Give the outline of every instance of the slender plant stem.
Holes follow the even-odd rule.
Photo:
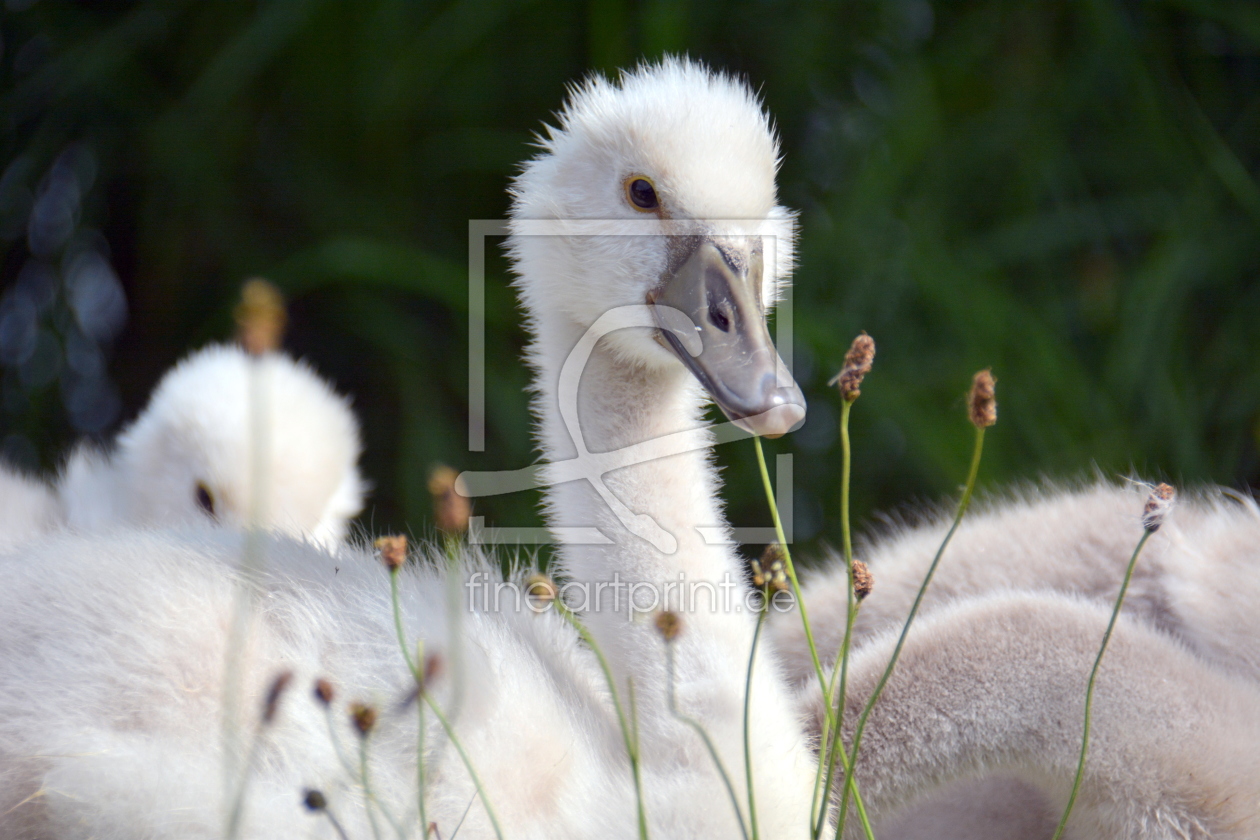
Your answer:
[[[470,800],[454,829],[449,840],[455,840],[467,816],[471,809],[472,804],[476,799],[476,793]],[[435,834],[437,833],[437,828],[435,824],[432,827]],[[441,840],[439,833],[438,836],[439,840]],[[428,833],[426,829],[426,838]]]
[[[849,757],[849,772],[846,779],[840,806],[840,815],[837,824],[836,838],[841,838],[844,827],[850,791],[856,793],[855,782],[855,771],[862,737],[870,714],[890,678],[922,601],[945,551],[960,524],[972,498],[982,454],[985,431],[983,427],[976,427],[975,441],[967,480],[952,524],[936,553],[920,587],[903,627],[893,653],[872,694],[859,716]]]
[[[803,597],[802,597],[798,578],[787,542],[771,484],[760,437],[754,437],[754,444],[764,489],[772,515],[777,537],[783,553],[785,566],[796,602],[800,611],[806,638],[821,690],[824,690],[824,702],[827,681],[821,665]],[[873,831],[869,824],[859,790],[854,781],[852,789],[859,815],[868,840],[874,840]],[[833,710],[826,707],[824,726],[834,725]],[[840,759],[844,769],[848,774],[849,763],[848,758],[841,750]]]
[[[357,773],[346,754],[343,748],[339,737],[337,734],[331,706],[325,706],[325,715],[330,737],[330,741],[341,764],[347,775],[352,777]]]
[[[842,733],[850,646],[857,606],[855,591],[850,514],[851,447],[849,431],[849,419],[853,401],[842,398],[839,428],[841,445],[841,522],[843,557],[847,574],[847,605],[845,630],[826,692],[827,709],[834,709],[834,726],[829,737],[825,720],[820,742],[824,759],[819,765],[819,777],[825,763],[826,767],[825,779],[820,791],[816,786],[815,796],[818,803],[823,802],[821,791],[831,791],[838,752],[843,752]],[[826,809],[820,808],[815,813],[812,836],[817,840],[821,835],[825,823]],[[837,675],[839,692],[837,697]]]
[[[360,739],[360,749],[359,753],[360,763],[360,775],[365,795],[365,805],[373,834],[375,840],[381,840],[380,830],[373,807],[374,797],[371,790],[368,769],[368,749],[367,744],[368,738],[365,733]]]
[[[1084,731],[1078,764],[1068,802],[1054,834],[1052,840],[1059,840],[1062,836],[1076,800],[1082,780],[1088,749],[1090,734],[1093,693],[1097,676],[1125,598],[1137,560],[1147,541],[1155,531],[1147,530],[1142,535],[1129,562],[1123,581],[1088,682],[1085,702],[1084,721]]]
[[[679,712],[676,704],[674,680],[674,659],[672,643],[666,642],[666,655],[668,703],[671,712],[675,718],[692,728],[703,741],[726,787],[739,823],[743,840],[749,840],[749,836],[738,797],[731,779],[708,733],[698,721]]]
[[[322,811],[331,824],[340,840],[349,840],[348,836],[345,831],[340,822],[326,806]]]
[[[406,639],[402,620],[398,582],[399,568],[390,568],[391,597],[394,621],[398,641],[403,660],[419,686],[422,676],[416,664],[412,659]]]
[[[558,613],[575,629],[586,644],[595,654],[609,688],[631,766],[636,795],[638,826],[640,840],[645,840],[649,836],[643,801],[637,741],[633,736],[622,706],[611,669],[601,649],[589,631],[573,612],[557,597],[552,601]]]
[[[425,728],[424,703],[417,698],[417,786],[418,814],[420,823],[422,840],[428,837],[428,826],[426,802],[425,741]],[[424,663],[424,640],[420,639],[417,644],[417,662]],[[425,687],[422,683],[417,690],[421,693],[425,692]]]
[[[627,690],[629,714],[629,720],[631,731],[631,738],[635,748],[635,753],[637,757],[639,753],[639,738],[637,710],[635,687],[633,678],[627,678]]]
[[[425,692],[422,696],[423,701],[428,704],[442,726],[448,738],[459,754],[474,784],[498,840],[503,840],[503,834],[496,816],[471,760],[457,736],[447,717],[429,694]]]
[[[423,694],[425,690],[423,673],[424,661],[423,647],[424,639],[419,640],[417,644],[417,656],[414,662],[411,657],[404,630],[401,612],[398,579],[400,568],[390,568],[391,598],[395,627],[400,650],[406,665],[416,683],[418,693]],[[424,717],[424,703],[418,700],[417,763],[418,813],[423,837],[427,835],[427,817],[425,799],[425,772],[424,749],[425,726]]]
[[[754,445],[764,489],[771,511],[777,538],[783,553],[785,566],[802,619],[806,638],[812,661],[820,683],[825,686],[826,680],[821,664],[804,600],[801,595],[798,579],[787,543],[779,512],[776,504],[760,437],[754,437]],[[829,709],[827,714],[830,719],[831,713]]]
[[[752,679],[758,643],[765,621],[768,599],[759,611],[753,637],[747,672],[743,716],[744,755],[747,784],[747,791],[752,840],[758,840],[759,834],[756,812],[753,771],[750,738],[750,718]]]
[[[243,817],[245,797],[253,765],[256,760],[263,736],[263,729],[261,723],[253,735],[232,803],[225,835],[229,838],[235,838],[239,832],[241,821]]]

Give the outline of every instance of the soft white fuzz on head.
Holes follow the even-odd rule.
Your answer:
[[[616,83],[597,75],[574,87],[557,121],[538,142],[544,153],[525,164],[512,186],[512,251],[520,278],[516,283],[528,312],[547,310],[581,331],[613,307],[642,304],[670,267],[669,237],[702,232],[736,238],[763,236],[767,269],[761,288],[764,309],[771,308],[794,263],[794,215],[777,203],[778,140],[759,100],[743,81],[688,60],[668,59],[623,73]],[[644,332],[626,330],[607,337],[623,359],[652,366],[678,366],[678,360]],[[661,206],[651,213],[638,209],[626,200],[625,182],[639,175],[654,185]],[[580,235],[557,236],[570,230]]]
[[[160,381],[143,413],[119,435],[115,451],[107,455],[84,446],[75,451],[67,462],[60,485],[69,523],[72,528],[97,530],[123,522],[142,525],[172,525],[209,521],[241,528],[254,522],[284,532],[332,542],[345,536],[348,520],[361,509],[365,486],[356,466],[360,447],[358,424],[346,400],[338,394],[308,366],[276,352],[256,357],[235,346],[210,346],[181,361]]]

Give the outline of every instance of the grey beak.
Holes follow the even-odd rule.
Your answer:
[[[790,375],[771,341],[761,303],[762,254],[759,241],[751,250],[720,245],[706,237],[697,237],[694,249],[649,297],[664,341],[707,389],[716,403],[731,420],[752,434],[775,437],[795,429],[805,418],[805,402],[802,392]]]

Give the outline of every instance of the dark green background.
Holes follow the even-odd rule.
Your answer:
[[[67,245],[37,258],[58,277],[74,242],[93,242],[121,279],[130,316],[110,348],[108,376],[121,402],[76,430],[65,408],[66,362],[41,376],[5,369],[2,431],[8,458],[49,469],[83,430],[108,435],[136,412],[161,372],[191,348],[232,334],[230,311],[242,279],[259,274],[279,283],[292,300],[289,345],[352,394],[366,433],[365,470],[377,486],[364,521],[372,530],[428,528],[427,469],[438,461],[469,469],[520,467],[532,461],[518,320],[501,256],[491,247],[487,452],[466,452],[466,222],[505,215],[504,185],[572,80],[667,52],[684,52],[746,77],[762,93],[783,137],[782,202],[801,211],[801,261],[796,276],[796,367],[813,407],[805,430],[770,447],[796,453],[797,523],[803,535],[835,540],[838,487],[835,396],[824,387],[859,328],[878,339],[879,358],[853,414],[857,516],[951,494],[963,477],[971,441],[963,400],[972,371],[991,365],[999,380],[1000,423],[989,436],[982,485],[1101,472],[1256,487],[1260,480],[1260,282],[1260,6],[1237,1],[736,3],[311,0],[272,2],[9,2],[3,14],[0,217],[6,288],[30,260],[29,216],[59,159],[82,187]],[[742,524],[768,524],[749,443],[722,450],[733,519]],[[492,524],[535,524],[534,499],[522,496],[480,503]],[[65,293],[40,313],[46,350],[70,341]]]

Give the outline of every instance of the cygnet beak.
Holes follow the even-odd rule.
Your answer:
[[[674,269],[648,297],[663,340],[706,388],[716,403],[735,424],[757,436],[777,437],[798,427],[806,416],[805,398],[772,344],[761,303],[762,250],[759,238],[751,239],[751,248],[699,236],[677,240],[684,244]]]

